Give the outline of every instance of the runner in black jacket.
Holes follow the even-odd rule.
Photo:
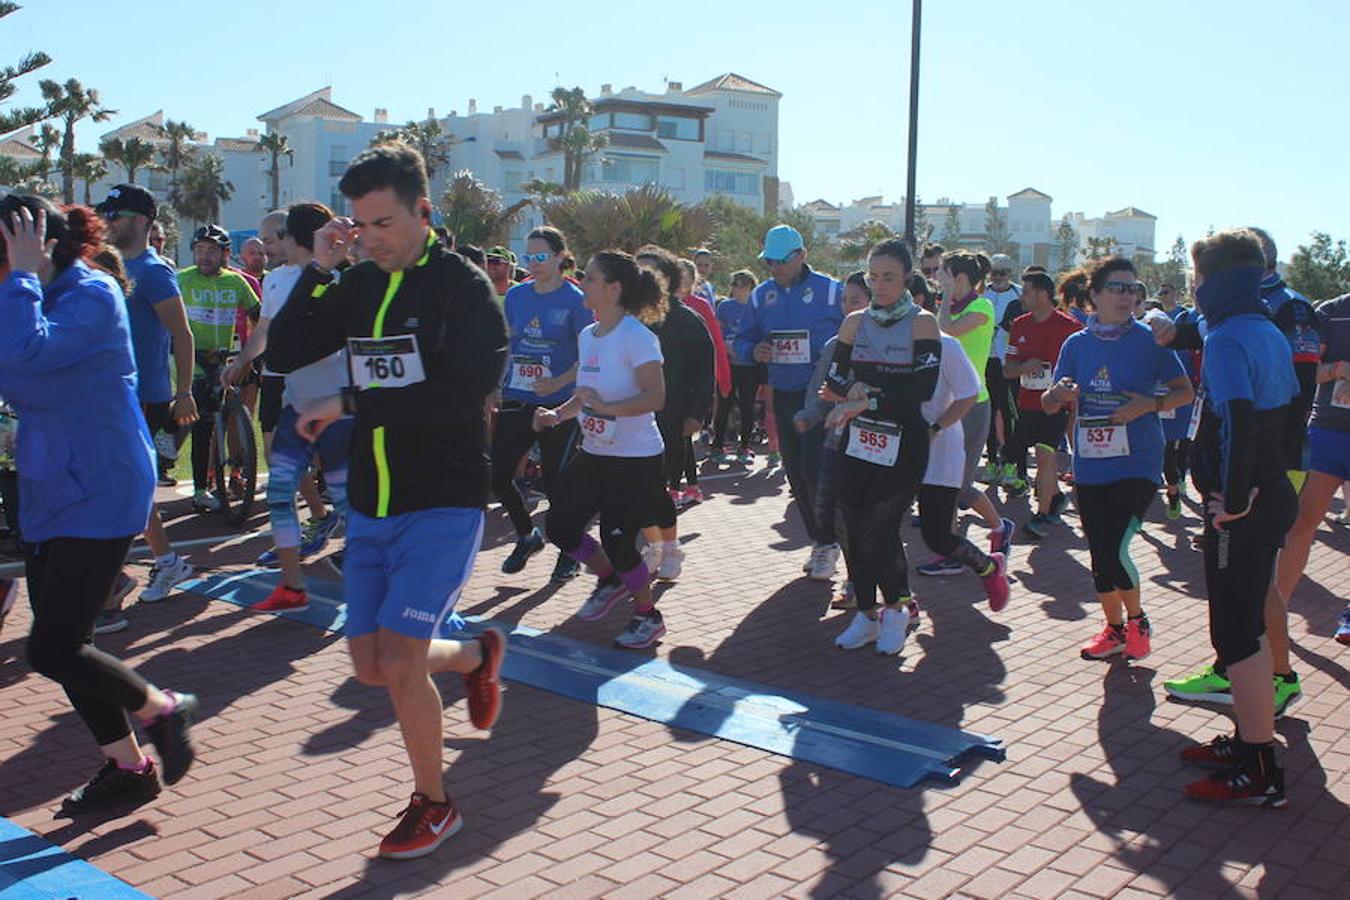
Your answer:
[[[354,219],[335,219],[314,235],[314,259],[271,324],[268,359],[272,369],[285,374],[347,346],[351,383],[342,396],[301,412],[296,428],[310,440],[344,413],[356,415],[349,479],[350,515],[343,567],[349,646],[358,680],[388,688],[412,766],[416,790],[397,827],[381,841],[380,855],[400,859],[427,855],[463,825],[444,789],[442,707],[432,674],[451,670],[465,675],[470,718],[478,728],[490,728],[500,711],[498,677],[506,639],[493,629],[473,641],[434,639],[469,576],[481,538],[490,477],[485,435],[485,400],[499,382],[507,350],[506,324],[486,275],[443,247],[429,227],[431,208],[424,162],[414,149],[395,144],[368,149],[354,160],[338,185],[351,204]],[[332,271],[359,239],[367,259],[335,280]]]

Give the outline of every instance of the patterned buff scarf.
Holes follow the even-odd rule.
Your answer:
[[[879,307],[874,302],[868,307],[867,312],[870,318],[882,327],[887,327],[903,320],[914,313],[918,308],[911,295],[907,290],[903,297],[893,305],[885,307]]]
[[[1134,319],[1128,319],[1122,323],[1111,325],[1101,323],[1096,313],[1092,313],[1088,318],[1085,329],[1098,338],[1110,341],[1118,340],[1131,330],[1135,323]]]

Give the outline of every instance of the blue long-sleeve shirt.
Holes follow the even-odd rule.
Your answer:
[[[25,540],[36,543],[59,537],[104,539],[133,536],[144,530],[151,509],[155,479],[154,449],[137,398],[137,377],[125,300],[113,279],[76,261],[44,288],[32,273],[13,272],[0,285],[0,393],[19,415],[16,455],[20,494],[20,527]]]
[[[789,391],[805,391],[826,342],[837,333],[843,319],[839,283],[827,276],[804,267],[802,277],[788,288],[771,279],[758,285],[752,293],[748,310],[739,323],[734,339],[735,356],[753,360],[754,346],[768,339],[775,344],[775,358],[768,365],[768,383],[775,389]]]

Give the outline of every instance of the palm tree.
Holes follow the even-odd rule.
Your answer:
[[[83,203],[87,206],[92,206],[92,184],[107,176],[109,170],[107,163],[103,158],[95,154],[82,153],[75,156],[74,174],[84,182]]]
[[[164,169],[170,173],[170,182],[168,198],[171,203],[177,202],[180,189],[179,172],[194,159],[196,151],[191,142],[195,139],[196,131],[193,127],[185,122],[176,122],[172,120],[166,120],[165,124],[159,128],[159,134],[166,142],[160,149]]]
[[[401,142],[419,151],[424,161],[429,181],[433,181],[436,173],[450,161],[450,148],[457,143],[461,143],[463,139],[447,134],[437,120],[429,119],[421,123],[409,121],[402,127],[389,131],[380,131],[371,142],[372,146],[384,143]]]
[[[23,163],[10,156],[0,156],[0,184],[17,190],[30,183],[34,179],[41,179],[43,174],[41,162]]]
[[[153,168],[155,149],[153,145],[137,136],[124,141],[119,138],[105,139],[100,145],[100,149],[105,159],[124,168],[126,172],[126,182],[135,183],[137,170]]]
[[[453,175],[440,201],[440,209],[444,217],[444,225],[455,236],[457,244],[475,244],[482,246],[507,243],[510,228],[522,210],[532,202],[528,197],[505,208],[499,194],[476,179],[470,170],[461,170]]]
[[[17,65],[0,68],[0,103],[6,102],[18,89],[14,83],[17,79],[34,71],[50,63],[51,59],[47,54],[38,51],[28,53],[20,59]],[[47,118],[50,113],[45,109],[38,107],[29,107],[10,110],[0,114],[0,134],[6,134]],[[16,2],[0,2],[0,18],[4,18],[20,8]]]
[[[857,262],[866,258],[872,246],[884,240],[896,237],[889,227],[877,220],[867,220],[840,236],[839,256],[842,261]]]
[[[103,108],[97,90],[84,87],[78,79],[70,78],[64,84],[49,80],[40,81],[40,88],[50,113],[62,120],[64,127],[61,146],[60,159],[63,199],[66,204],[74,203],[75,173],[75,125],[86,118],[94,122],[106,121],[118,111]]]
[[[224,179],[224,161],[217,155],[204,155],[189,163],[185,171],[178,201],[173,204],[179,213],[200,223],[217,223],[220,218],[220,206],[233,196],[234,184]]]
[[[285,135],[275,132],[262,135],[258,142],[258,151],[269,154],[270,162],[268,170],[270,187],[271,204],[270,209],[276,210],[279,205],[279,184],[280,168],[279,161],[282,156],[288,157],[293,166],[294,151]]]
[[[653,185],[645,185],[622,194],[586,191],[541,200],[537,203],[548,223],[565,231],[577,259],[585,260],[601,249],[616,248],[632,252],[644,244],[653,243],[683,254],[706,243],[714,232],[713,218],[704,207],[680,204],[666,189]]]
[[[607,135],[593,134],[588,126],[594,111],[582,88],[576,87],[570,90],[558,86],[552,91],[553,111],[562,113],[561,135],[549,139],[550,149],[564,154],[564,188],[570,192],[579,190],[585,161],[608,145]]]

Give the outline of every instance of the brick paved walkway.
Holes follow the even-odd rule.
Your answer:
[[[680,518],[688,558],[683,579],[661,596],[671,633],[655,652],[672,662],[1002,737],[1009,749],[1006,763],[976,762],[956,786],[898,789],[514,685],[490,739],[468,728],[458,681],[445,678],[448,780],[468,827],[430,859],[392,864],[373,859],[373,847],[406,801],[405,763],[386,698],[350,680],[340,638],[191,594],[131,610],[132,629],[100,641],[159,683],[198,691],[207,718],[196,730],[203,756],[189,779],[131,815],[102,821],[53,820],[54,805],[97,766],[95,751],[54,685],[29,673],[22,661],[23,605],[0,639],[0,813],[153,895],[168,897],[656,897],[937,897],[1345,896],[1350,875],[1350,719],[1346,704],[1350,651],[1328,637],[1350,586],[1350,530],[1323,528],[1289,620],[1306,695],[1281,725],[1291,804],[1283,811],[1214,810],[1179,799],[1190,773],[1175,758],[1184,741],[1228,729],[1222,713],[1166,702],[1160,682],[1209,660],[1199,562],[1179,526],[1198,527],[1192,509],[1180,523],[1163,522],[1159,503],[1135,551],[1155,632],[1153,655],[1141,665],[1083,663],[1076,648],[1098,626],[1081,539],[1061,528],[1034,549],[1017,546],[1013,602],[1000,617],[988,615],[974,577],[916,580],[925,620],[900,660],[835,651],[829,642],[845,623],[838,613],[822,618],[828,588],[800,578],[805,545],[795,518],[786,525],[784,480],[758,474],[706,482],[714,497]],[[588,585],[547,586],[551,550],[516,577],[496,574],[509,547],[496,512],[492,532],[460,609],[603,643],[623,626],[622,616],[589,625],[568,620]],[[190,554],[199,566],[240,567],[267,546],[261,536],[214,552],[200,547]],[[175,540],[203,534],[200,520],[172,524]],[[915,532],[906,529],[913,559],[927,558]]]

